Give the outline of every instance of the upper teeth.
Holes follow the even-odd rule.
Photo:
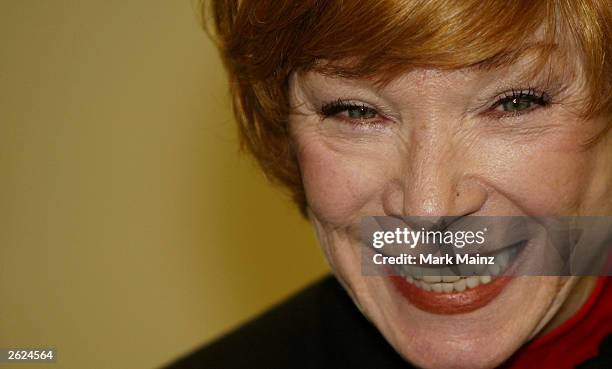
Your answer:
[[[441,293],[449,293],[454,291],[461,292],[468,288],[474,288],[482,284],[490,283],[492,278],[490,275],[484,275],[482,276],[458,277],[448,277],[426,276],[422,279],[417,279],[410,276],[406,277],[406,280],[416,286],[425,290]],[[455,278],[457,280],[445,282],[443,278]]]

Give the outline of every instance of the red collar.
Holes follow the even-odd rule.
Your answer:
[[[604,337],[612,333],[612,277],[598,277],[595,287],[587,300],[583,305],[573,316],[545,335],[531,342],[519,350],[503,367],[509,369],[540,367],[541,368],[572,368],[588,359],[597,355],[598,346]]]

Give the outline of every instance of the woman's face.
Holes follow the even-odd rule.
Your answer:
[[[460,310],[443,309],[446,302],[456,304],[456,296],[487,287],[485,283],[463,292],[453,291],[455,302],[434,295],[441,294],[418,287],[417,297],[401,292],[389,277],[362,276],[358,229],[362,216],[466,216],[466,215],[612,215],[612,145],[608,134],[592,145],[584,144],[605,129],[605,119],[582,120],[576,113],[578,99],[587,96],[580,77],[562,71],[562,66],[551,66],[534,78],[524,81],[533,59],[526,54],[511,66],[454,70],[411,70],[380,88],[370,80],[344,79],[311,71],[294,75],[291,86],[291,103],[296,107],[289,120],[309,206],[309,216],[316,229],[320,244],[334,272],[363,313],[374,323],[399,353],[418,366],[443,368],[484,368],[499,365],[523,344],[541,331],[576,290],[577,277],[514,277],[485,305]],[[420,298],[437,304],[414,304]]]

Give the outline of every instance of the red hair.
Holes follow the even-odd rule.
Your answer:
[[[212,0],[201,3],[203,14],[227,68],[241,143],[257,160],[268,177],[289,187],[303,214],[307,205],[288,129],[289,105],[288,89],[289,79],[294,72],[316,69],[349,77],[375,77],[385,81],[411,68],[425,67],[447,69],[461,68],[482,64],[510,63],[537,31],[545,33],[543,44],[552,48],[554,44],[570,45],[577,50],[589,97],[583,107],[583,113],[588,116],[612,113],[612,2],[608,0],[518,0],[514,1],[472,0],[355,0],[335,1],[307,0],[285,1],[263,0]]]

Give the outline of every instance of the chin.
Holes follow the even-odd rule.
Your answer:
[[[565,297],[563,286],[567,285],[568,277],[519,277],[497,276],[486,277],[477,284],[473,281],[464,289],[459,282],[459,290],[448,291],[433,290],[415,278],[396,276],[364,276],[355,265],[359,265],[358,255],[327,251],[337,276],[361,311],[378,329],[399,354],[412,364],[424,368],[495,368],[504,362],[523,345],[533,338],[547,323]]]

